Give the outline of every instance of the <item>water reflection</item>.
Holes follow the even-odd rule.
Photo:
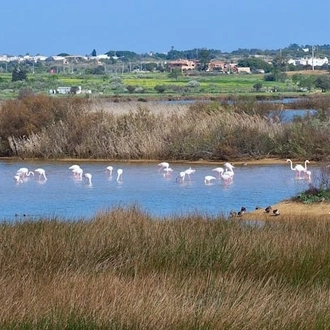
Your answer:
[[[205,176],[209,175],[214,176],[214,167],[223,165],[195,165],[191,167],[196,171],[182,182],[176,180],[180,173],[190,167],[185,164],[170,164],[173,171],[166,175],[158,168],[157,164],[124,163],[112,164],[113,170],[112,175],[106,169],[110,164],[101,162],[88,162],[80,164],[85,173],[90,173],[92,177],[91,182],[85,176],[79,177],[74,176],[69,168],[71,164],[60,162],[26,162],[22,163],[16,162],[4,161],[0,163],[1,187],[1,204],[0,219],[12,220],[21,217],[57,217],[69,219],[90,218],[99,211],[111,209],[111,207],[137,205],[150,214],[159,217],[185,214],[196,212],[213,216],[220,215],[228,215],[231,210],[240,210],[243,205],[249,211],[253,210],[257,205],[264,207],[291,197],[308,188],[309,181],[295,179],[295,174],[284,161],[283,165],[259,166],[244,166],[236,163],[234,179],[228,184],[218,177],[209,184],[205,184]],[[17,182],[13,179],[19,167],[26,167],[33,170],[39,167],[45,169],[47,180],[41,179],[38,175],[25,177],[22,182]],[[312,180],[316,179],[317,168],[309,167],[312,171]],[[117,168],[123,169],[121,180],[117,180]]]

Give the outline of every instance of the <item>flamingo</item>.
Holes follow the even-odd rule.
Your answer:
[[[308,169],[305,173],[305,179],[310,181],[311,179],[311,171],[309,170]]]
[[[165,168],[168,168],[170,166],[168,162],[162,162],[158,164],[159,168],[159,172],[160,171]]]
[[[221,178],[221,173],[225,172],[223,171],[225,170],[221,167],[217,167],[211,170],[214,171],[218,173],[218,178]]]
[[[32,175],[34,176],[34,172],[28,170],[28,168],[24,167],[23,167],[19,169],[18,170],[16,174],[16,175],[20,175],[22,177],[26,177]]]
[[[112,176],[113,168],[113,166],[107,166],[106,169],[107,172],[109,172],[109,175]]]
[[[16,174],[13,178],[16,183],[23,183],[23,180],[22,180],[20,175]]]
[[[233,177],[232,172],[231,174],[229,170],[228,172],[220,173],[221,178],[223,179],[226,184],[227,182],[227,184],[231,182]]]
[[[75,177],[79,179],[82,179],[83,173],[83,169],[79,167],[73,170],[72,171]]]
[[[86,177],[88,181],[88,185],[91,186],[92,184],[92,174],[90,173],[86,173],[85,172],[84,177]]]
[[[297,178],[301,178],[301,173],[306,172],[307,170],[307,163],[309,163],[309,160],[306,160],[305,163],[305,167],[300,164],[298,164],[294,167],[293,168],[292,160],[291,159],[287,159],[286,162],[290,162],[291,168],[291,170],[296,171],[296,176]]]
[[[224,168],[225,167],[227,171],[229,171],[233,172],[234,167],[235,168],[231,163],[227,162],[224,164]]]
[[[224,165],[226,169],[225,173],[232,178],[233,178],[234,174],[234,170],[232,169],[236,168],[231,164],[229,163],[225,163]]]
[[[41,180],[42,177],[44,180],[47,180],[46,173],[45,175],[45,170],[42,168],[38,168],[33,171],[36,172],[39,174],[39,178],[37,179]]]
[[[123,169],[118,169],[117,172],[117,182],[122,182],[122,179]]]
[[[68,168],[71,170],[75,170],[80,168],[80,166],[78,165],[73,165]]]
[[[210,184],[212,181],[217,179],[216,177],[209,175],[208,175],[204,177],[204,183],[206,184]]]
[[[191,180],[191,179],[190,175],[194,173],[195,173],[196,170],[191,168],[191,166],[189,169],[185,170],[186,175],[187,175],[189,180]]]
[[[166,177],[166,176],[170,176],[172,174],[173,170],[173,169],[169,167],[165,167],[164,170],[163,176]]]
[[[180,175],[176,178],[176,182],[178,182],[183,183],[185,179],[186,173],[185,171],[182,171],[178,174]]]

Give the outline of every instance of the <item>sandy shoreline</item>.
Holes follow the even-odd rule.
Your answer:
[[[308,204],[301,203],[289,200],[285,200],[273,205],[269,205],[273,208],[269,213],[265,212],[265,208],[263,206],[261,209],[248,211],[240,217],[236,217],[237,219],[246,220],[259,220],[266,221],[289,220],[302,220],[306,218],[316,220],[330,220],[330,202],[328,201],[320,202],[316,203]],[[275,216],[272,211],[277,209],[279,211],[279,215]]]

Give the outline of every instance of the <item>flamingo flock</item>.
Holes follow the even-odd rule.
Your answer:
[[[211,170],[216,175],[208,174],[204,176],[204,184],[208,185],[216,183],[217,181],[221,181],[226,185],[233,183],[235,174],[234,172],[235,166],[228,162],[225,162],[222,167],[216,167]],[[44,182],[48,180],[45,169],[41,168],[37,168],[34,170],[30,170],[26,167],[21,167],[16,172],[13,178],[16,183],[22,183],[27,180],[28,177],[37,175],[38,181],[42,181]],[[297,163],[294,167],[291,159],[287,159],[285,163],[290,163],[290,169],[295,172],[295,179],[305,179],[311,181],[312,173],[306,166],[311,162],[305,159],[304,166]],[[69,167],[74,178],[78,180],[86,179],[88,185],[92,185],[92,173],[84,173],[84,171],[80,165],[74,164]],[[176,177],[175,181],[182,184],[187,181],[191,181],[193,175],[197,170],[189,166],[187,169],[180,171]],[[162,162],[157,164],[158,166],[158,172],[162,174],[162,177],[171,178],[174,171],[168,162]],[[123,169],[118,168],[116,181],[119,183],[123,183]],[[110,165],[105,168],[105,173],[112,179],[114,168]]]
[[[222,182],[224,186],[232,184],[234,181],[236,169],[234,165],[226,161],[222,166],[215,167],[210,169],[210,173],[204,173],[203,180],[204,185],[214,186]],[[194,176],[197,170],[191,166],[184,169],[173,169],[168,162],[162,162],[157,165],[159,174],[168,180],[173,180],[174,183],[179,184],[189,184],[190,181],[195,181]],[[21,167],[16,172],[13,178],[17,185],[32,180],[45,183],[48,179],[45,169],[40,167],[32,170],[26,167]],[[72,174],[73,179],[75,180],[84,182],[86,186],[93,186],[93,176],[91,172],[87,172],[79,165],[75,164],[68,167]],[[290,170],[295,172],[295,179],[304,179],[310,181],[312,177],[312,172],[307,167],[310,162],[309,160],[305,160],[304,165],[296,164],[294,165],[291,159],[286,159],[285,162],[290,164]],[[104,167],[104,176],[112,179],[115,172],[117,175],[114,180],[121,184],[123,181],[123,174],[124,172],[122,168],[115,169],[111,165]],[[243,207],[237,212],[232,210],[229,217],[234,217],[243,216],[247,209]],[[271,206],[264,208],[264,212],[273,214],[274,216],[278,216],[280,214],[279,210],[272,210]],[[176,176],[172,177],[175,172],[178,173]]]

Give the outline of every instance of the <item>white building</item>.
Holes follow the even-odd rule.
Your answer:
[[[307,65],[312,66],[320,66],[327,65],[328,63],[328,58],[326,57],[322,58],[304,57],[305,58],[296,59],[292,59],[288,60],[288,64],[298,65],[307,66]]]

